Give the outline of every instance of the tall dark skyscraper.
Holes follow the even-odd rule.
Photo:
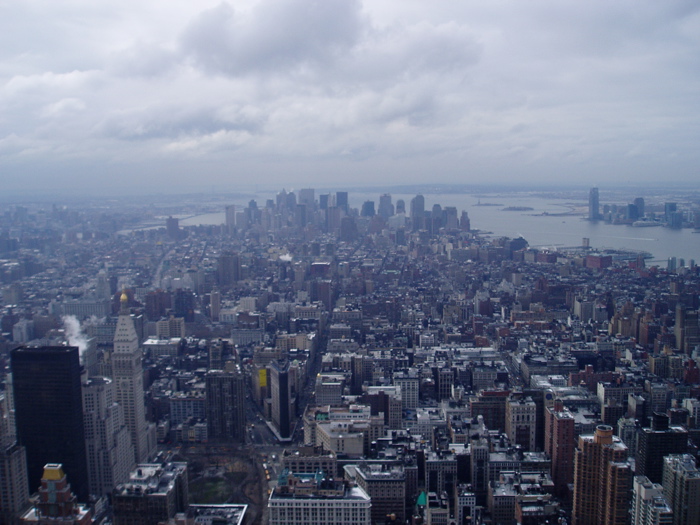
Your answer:
[[[599,191],[597,187],[595,187],[590,189],[589,194],[589,213],[588,218],[592,221],[596,221],[601,219],[600,211],[599,198]]]
[[[221,442],[245,442],[245,383],[240,371],[233,372],[218,370],[212,370],[207,373],[205,380],[206,390],[206,409],[209,440]]]
[[[343,209],[347,214],[348,210],[348,192],[342,191],[340,192],[336,192],[336,207]]]
[[[655,412],[651,418],[651,428],[642,428],[638,438],[638,451],[636,461],[636,475],[645,475],[654,483],[661,483],[663,476],[664,457],[671,454],[684,454],[688,452],[688,432],[684,427],[669,425],[669,416],[663,413]]]
[[[88,501],[88,477],[82,403],[79,352],[77,347],[59,346],[55,347],[20,348],[11,351],[11,366],[13,377],[13,391],[16,415],[17,438],[20,444],[26,447],[29,488],[31,492],[38,491],[45,465],[49,463],[62,463],[79,501]]]
[[[271,400],[272,420],[282,438],[289,438],[291,435],[291,427],[295,415],[294,412],[295,401],[290,386],[290,372],[289,361],[282,362],[284,363],[275,362],[271,363],[270,367],[271,387]]]

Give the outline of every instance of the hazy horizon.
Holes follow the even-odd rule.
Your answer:
[[[222,193],[259,188],[306,187],[332,188],[435,184],[542,186],[562,184],[584,187],[659,185],[681,187],[697,186],[700,136],[700,4],[687,0],[602,2],[449,2],[330,0],[161,1],[37,1],[0,3],[0,180],[5,195],[121,195],[151,193]]]

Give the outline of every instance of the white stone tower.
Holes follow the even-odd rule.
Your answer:
[[[112,354],[112,373],[116,388],[116,400],[123,407],[125,421],[130,433],[135,455],[135,463],[145,463],[155,452],[155,426],[148,423],[145,417],[142,354],[137,334],[127,305],[128,297],[124,291],[121,296],[121,306],[114,339],[114,348]]]

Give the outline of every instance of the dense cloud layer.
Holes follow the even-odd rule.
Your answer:
[[[244,2],[134,1],[107,2],[33,0],[26,2],[0,2],[0,179],[10,191],[33,185],[103,191],[158,188],[167,180],[169,189],[194,190],[192,180],[230,190],[250,183],[340,185],[350,176],[354,184],[385,184],[427,181],[443,182],[576,181],[590,183],[668,180],[688,183],[697,180],[699,129],[700,7],[694,0],[570,2],[505,0],[489,2],[350,0],[263,0]]]

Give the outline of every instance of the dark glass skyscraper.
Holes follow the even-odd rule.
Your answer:
[[[283,362],[274,362],[270,364],[271,390],[271,400],[272,420],[282,438],[289,438],[291,435],[291,428],[294,415],[294,401],[293,396],[290,390],[290,369],[288,360]]]
[[[651,428],[643,428],[638,436],[638,451],[635,466],[636,466],[635,475],[645,475],[654,483],[661,483],[663,476],[664,457],[671,454],[684,454],[688,452],[688,431],[682,426],[669,425],[669,416],[664,413],[655,412],[651,418]]]
[[[348,192],[342,191],[340,192],[336,192],[336,207],[343,209],[347,214],[348,210],[349,201],[348,196]]]
[[[18,348],[11,352],[11,362],[18,442],[26,448],[29,486],[30,493],[38,490],[45,465],[49,463],[62,463],[79,501],[88,502],[88,480],[82,403],[79,352],[77,347],[58,346],[54,347]]]
[[[233,372],[218,370],[210,370],[206,376],[206,408],[208,431],[208,439],[212,441],[225,442],[235,441],[245,443],[245,383],[240,371]]]

